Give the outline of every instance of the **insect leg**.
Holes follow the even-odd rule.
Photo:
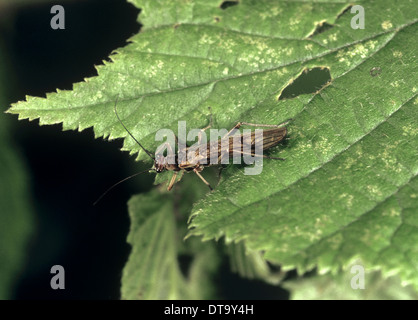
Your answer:
[[[209,123],[206,127],[201,129],[203,131],[204,131],[212,127],[213,121],[213,117],[212,112],[210,106],[209,108],[210,114],[210,118]]]
[[[200,130],[198,134],[198,145],[200,145],[202,140],[202,136],[203,132],[212,127],[213,122],[213,118],[210,106],[209,108],[210,112],[210,117],[209,124],[205,127],[201,129]],[[206,140],[205,143],[206,145]]]
[[[174,171],[173,175],[170,181],[169,186],[168,185],[167,191],[170,191],[175,183],[176,182],[177,176],[179,171]],[[185,171],[183,170],[181,170],[179,181],[182,179]]]
[[[196,169],[193,169],[193,170],[197,175],[210,189],[210,190],[214,190],[213,189],[210,185],[199,172],[198,169],[194,168]]]
[[[290,122],[294,120],[291,118],[288,119],[278,125],[278,127],[281,127],[286,125]]]
[[[245,122],[239,122],[240,126],[243,125],[251,126],[256,127],[270,127],[275,128],[280,127],[280,125],[276,125],[262,124],[257,124]]]
[[[223,139],[230,136],[233,133],[235,133],[235,130],[239,129],[242,125],[246,125],[258,127],[263,127],[261,126],[268,127],[273,127],[275,128],[279,126],[275,125],[269,125],[255,124],[244,122],[239,122],[223,137],[221,138]]]
[[[178,171],[174,171],[174,172],[171,179],[169,184],[167,188],[167,191],[170,191],[172,188],[175,182],[177,177]]]
[[[210,128],[211,125],[208,125],[208,126],[200,130],[200,132],[198,134],[198,144],[200,144],[202,139],[202,134],[205,130]]]
[[[240,122],[241,125],[245,125],[257,127],[268,127],[279,128],[284,126],[290,122],[290,121],[294,121],[293,120],[291,117],[283,122],[277,125],[261,124],[257,124],[244,122]]]
[[[235,130],[239,129],[242,123],[240,122],[238,122],[225,136],[220,139],[223,139],[230,136],[233,132],[235,133],[235,131],[233,130]]]

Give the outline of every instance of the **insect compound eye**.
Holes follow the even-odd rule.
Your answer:
[[[155,159],[154,166],[157,173],[162,173],[160,172],[164,171],[164,163],[161,162],[163,161],[158,161],[162,159],[157,159],[156,161]]]

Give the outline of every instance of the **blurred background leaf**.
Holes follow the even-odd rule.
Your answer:
[[[131,226],[128,241],[132,247],[130,257],[124,269],[122,280],[122,299],[215,299],[216,288],[214,284],[214,275],[219,263],[220,258],[213,243],[202,243],[198,238],[184,243],[183,239],[187,232],[186,223],[193,202],[207,192],[207,186],[196,186],[191,180],[189,175],[175,192],[167,192],[163,188],[150,190],[150,192],[132,197],[128,204],[131,221]]]
[[[15,258],[21,257],[8,263],[1,255],[0,267],[9,268],[15,263],[15,269],[0,291],[5,292],[8,299],[118,299],[120,295],[120,274],[130,251],[125,239],[129,226],[129,220],[126,210],[126,202],[132,194],[150,189],[152,182],[149,177],[144,176],[121,185],[95,207],[92,204],[108,186],[138,170],[138,165],[119,151],[122,145],[119,140],[111,143],[95,139],[91,129],[82,133],[62,132],[61,126],[39,127],[38,122],[16,121],[16,117],[4,113],[13,101],[22,100],[26,94],[41,96],[56,88],[70,89],[73,83],[95,74],[94,65],[107,58],[113,49],[124,45],[128,37],[138,31],[140,27],[135,21],[139,11],[125,1],[103,0],[85,1],[65,1],[66,29],[58,31],[50,29],[52,3],[31,1],[25,5],[9,4],[0,11],[1,66],[0,71],[6,82],[2,82],[1,90],[0,121],[6,124],[7,143],[13,151],[17,149],[21,159],[16,161],[15,168],[23,161],[27,170],[22,167],[21,176],[30,171],[29,177],[25,177],[34,215],[28,222],[32,230],[29,244],[23,226],[21,235],[18,228],[10,228],[4,232],[0,231],[1,246],[13,247],[3,240],[21,237],[21,253],[16,246]],[[50,268],[56,264],[62,265],[67,273],[66,290],[52,290],[49,284],[51,279]],[[22,194],[22,206],[24,206],[24,194]],[[101,15],[96,15],[99,6]]]
[[[29,190],[29,177],[28,172],[20,153],[13,142],[11,130],[13,130],[10,120],[1,115],[0,118],[0,300],[14,298],[16,291],[16,285],[27,261],[27,256],[29,240],[33,230],[34,221]],[[8,77],[8,67],[6,63],[8,58],[4,49],[4,43],[0,37],[0,112],[3,113],[5,109],[6,97],[11,89],[11,83]]]

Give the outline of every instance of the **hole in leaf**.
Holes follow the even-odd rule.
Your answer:
[[[331,24],[323,20],[317,24],[315,29],[308,37],[308,38],[312,38],[314,36],[324,32],[334,27],[335,24]],[[336,20],[336,21],[339,19],[345,14],[351,10],[352,5],[349,5],[345,8],[337,15]]]
[[[307,37],[310,38],[326,31],[327,30],[331,29],[334,26],[324,21],[318,24],[313,32]]]
[[[234,6],[238,4],[238,1],[224,1],[220,6],[221,9],[224,10],[230,7]]]
[[[378,76],[380,75],[382,71],[380,67],[374,67],[370,69],[370,75],[373,77]]]
[[[220,20],[220,18],[216,16],[214,18],[215,22],[219,22]]]
[[[279,100],[290,99],[302,94],[307,94],[316,92],[321,89],[329,83],[331,79],[329,68],[323,68],[318,67],[311,69],[306,69],[295,79],[285,88],[282,91],[278,99]]]
[[[193,258],[191,255],[187,254],[182,254],[178,256],[178,260],[180,269],[183,276],[187,278],[188,276],[189,270],[193,260]]]
[[[343,11],[340,11],[342,12],[338,14],[337,19],[337,20],[343,15],[349,11],[352,7],[352,5],[348,5]]]

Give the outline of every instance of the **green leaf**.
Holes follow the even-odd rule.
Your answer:
[[[216,269],[218,265],[217,254],[213,245],[205,245],[196,239],[184,243],[183,239],[187,231],[185,222],[191,207],[191,202],[178,203],[184,199],[193,201],[195,197],[202,196],[203,188],[196,188],[186,181],[181,187],[181,193],[169,193],[155,189],[146,194],[142,194],[131,198],[128,204],[131,221],[131,229],[127,239],[133,248],[123,272],[122,283],[122,299],[198,299],[213,298],[214,290],[211,280],[211,275]],[[185,276],[181,270],[181,264],[185,264],[181,257],[191,258],[190,266],[182,266],[187,268]],[[177,220],[184,222],[176,225]]]
[[[132,37],[129,45],[118,50],[105,65],[97,68],[99,76],[74,85],[74,90],[48,94],[46,99],[28,97],[26,102],[15,103],[9,112],[19,114],[19,118],[40,119],[40,124],[64,123],[62,128],[82,130],[93,125],[96,137],[125,138],[124,149],[139,154],[140,159],[150,161],[148,157],[128,135],[114,115],[113,106],[119,96],[117,107],[125,124],[136,138],[152,151],[162,142],[154,141],[155,132],[161,128],[176,129],[178,120],[186,120],[188,129],[206,127],[210,106],[214,117],[214,127],[229,129],[239,121],[272,124],[277,124],[289,118],[295,119],[289,126],[289,141],[286,146],[272,150],[271,155],[287,158],[284,162],[265,160],[262,175],[244,176],[242,167],[228,167],[216,190],[194,206],[190,235],[202,235],[205,240],[226,236],[227,243],[244,239],[249,251],[263,250],[267,260],[304,272],[317,266],[321,272],[336,271],[359,256],[369,268],[381,268],[385,275],[397,273],[405,283],[412,283],[418,288],[417,267],[417,223],[416,214],[417,133],[415,126],[417,97],[416,42],[417,20],[412,1],[359,1],[365,10],[365,29],[351,29],[350,23],[353,16],[348,9],[352,3],[343,1],[244,1],[222,11],[219,1],[204,1],[183,2],[161,1],[131,1],[143,10],[138,19],[144,24],[143,32]],[[283,99],[282,92],[300,76],[316,67],[330,70],[331,82],[318,91],[308,91],[290,99]]]

